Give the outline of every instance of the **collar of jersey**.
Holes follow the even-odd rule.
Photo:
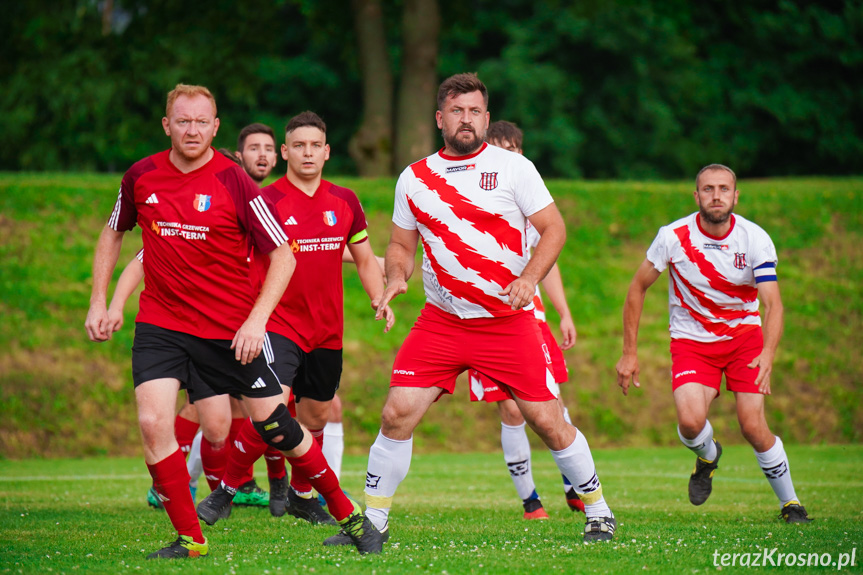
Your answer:
[[[440,149],[438,152],[438,154],[442,159],[450,161],[461,161],[470,159],[475,157],[478,155],[488,147],[488,142],[483,142],[481,146],[477,151],[472,154],[464,156],[450,156],[443,153],[445,147]]]
[[[728,231],[725,235],[721,237],[717,237],[710,234],[705,231],[701,225],[700,218],[700,214],[696,212],[696,223],[699,231],[705,236],[711,239],[719,241],[726,239],[730,235],[734,228],[736,223],[736,219],[733,213],[731,215],[731,225]]]

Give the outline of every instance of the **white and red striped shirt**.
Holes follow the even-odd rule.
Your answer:
[[[522,311],[513,311],[499,292],[521,274],[529,258],[525,237],[526,218],[551,204],[553,200],[533,164],[520,154],[484,144],[479,151],[469,156],[451,157],[440,151],[406,168],[400,176],[396,188],[393,221],[400,228],[419,231],[423,245],[423,272],[427,302],[462,319],[511,315]]]
[[[776,281],[777,254],[771,239],[762,228],[738,215],[731,215],[731,228],[724,238],[716,238],[706,233],[699,224],[700,216],[694,213],[667,226],[662,227],[647,252],[647,258],[660,273],[669,266],[669,290],[670,330],[672,339],[686,339],[704,342],[712,342],[728,340],[760,325],[759,304],[756,284],[766,281]]]

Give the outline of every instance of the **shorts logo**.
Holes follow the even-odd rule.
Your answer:
[[[337,219],[334,211],[323,211],[323,220],[325,224],[329,226],[333,226],[337,223]]]
[[[674,375],[675,379],[685,375],[695,375],[697,372],[694,370],[685,370]]]
[[[481,173],[481,177],[479,185],[483,189],[489,191],[494,189],[497,187],[498,183],[497,177],[498,173],[494,172],[492,173]]]
[[[202,212],[207,211],[211,206],[211,195],[197,194],[196,193],[193,205],[197,211]]]
[[[476,168],[476,164],[465,164],[467,165],[452,166],[446,168],[445,173],[451,173],[474,170]]]
[[[381,478],[380,476],[374,475],[369,472],[367,472],[365,487],[372,489],[377,489],[379,482]]]
[[[746,253],[735,253],[734,267],[741,270],[746,267]]]
[[[547,364],[551,364],[552,362],[549,350],[547,344],[543,343],[542,348],[545,358],[545,360]]]
[[[399,375],[414,376],[415,372],[411,370],[395,369],[393,371],[393,375]]]

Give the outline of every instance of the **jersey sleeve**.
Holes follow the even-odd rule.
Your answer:
[[[778,259],[776,249],[769,235],[761,227],[756,227],[752,239],[752,244],[750,248],[752,260],[751,264],[755,278],[756,284],[768,281],[778,281],[776,270]]]
[[[651,262],[656,270],[661,273],[665,270],[670,260],[670,247],[668,242],[669,236],[669,231],[667,226],[661,228],[650,247],[648,248],[646,256],[647,260]]]
[[[108,226],[114,230],[120,232],[129,231],[135,227],[137,219],[137,210],[134,199],[134,188],[137,177],[137,170],[133,168],[124,175],[113,210],[108,222]]]
[[[135,257],[143,264],[144,258],[144,248],[142,248],[136,253]]]
[[[514,189],[515,202],[525,216],[530,216],[553,203],[553,199],[539,173],[531,161],[519,155],[517,161],[510,162],[515,172],[513,180],[515,184]]]
[[[244,173],[240,167],[234,165],[219,174],[219,178],[227,188],[234,201],[240,226],[249,234],[251,246],[261,253],[266,254],[288,241],[285,231],[274,215],[271,204],[265,200],[260,191],[251,179]]]
[[[408,201],[408,195],[410,184],[410,166],[401,175],[396,185],[394,203],[393,223],[401,228],[408,230],[417,230],[417,220],[410,208]]]
[[[352,223],[348,235],[347,244],[357,244],[368,239],[368,234],[367,230],[368,226],[367,220],[359,200],[355,193],[350,189],[333,186],[333,192],[347,203],[352,213]]]

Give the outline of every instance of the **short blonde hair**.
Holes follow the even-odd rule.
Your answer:
[[[191,97],[200,96],[206,97],[212,104],[214,111],[214,116],[218,116],[216,101],[209,89],[203,86],[195,85],[177,84],[174,89],[168,93],[166,107],[166,117],[170,116],[170,112],[176,100],[181,96]]]
[[[696,177],[696,189],[698,189],[700,176],[704,173],[708,171],[724,171],[728,173],[732,176],[735,189],[736,189],[736,185],[737,179],[736,175],[732,169],[722,164],[714,163],[715,164],[710,164],[702,168],[698,173]]]

